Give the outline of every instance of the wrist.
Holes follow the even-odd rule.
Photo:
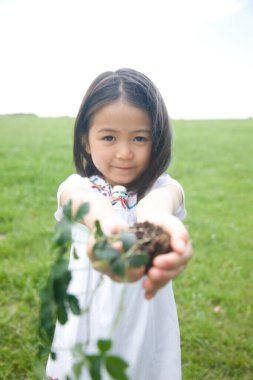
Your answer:
[[[162,210],[143,210],[143,213],[141,210],[138,214],[137,212],[137,222],[142,222],[149,221],[147,222],[157,223],[164,219],[167,219],[172,213]]]

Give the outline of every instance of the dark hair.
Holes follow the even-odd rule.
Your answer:
[[[114,72],[108,71],[101,74],[92,82],[86,93],[82,102],[75,122],[74,135],[74,146],[73,150],[75,167],[78,173],[83,176],[90,176],[96,174],[101,174],[93,164],[91,157],[85,150],[85,146],[84,141],[88,134],[92,119],[96,112],[104,106],[115,101],[120,98],[124,99],[129,103],[147,112],[150,116],[152,128],[152,147],[149,167],[137,178],[132,183],[128,184],[128,190],[136,190],[140,198],[145,192],[168,167],[171,159],[171,152],[172,134],[167,109],[160,93],[156,87],[148,77],[141,73],[132,69],[124,68]]]

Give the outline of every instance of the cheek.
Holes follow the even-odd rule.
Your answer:
[[[151,158],[151,149],[147,149],[143,151],[142,152],[140,155],[140,161],[139,161],[141,165],[142,165],[144,170],[149,166]]]
[[[146,160],[149,164],[151,157],[152,147],[150,146],[146,151],[146,156],[145,154]]]
[[[110,156],[108,153],[109,152],[104,152],[103,150],[95,149],[95,152],[93,149],[91,156],[93,161],[95,165],[102,167],[105,167],[103,166],[107,165],[108,161],[111,161]]]

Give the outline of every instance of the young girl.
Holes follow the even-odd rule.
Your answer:
[[[71,199],[73,215],[82,203],[86,202],[90,203],[90,210],[81,223],[76,224],[73,229],[73,243],[70,260],[72,279],[68,291],[77,296],[82,307],[87,307],[92,299],[89,315],[76,316],[70,313],[68,321],[64,326],[57,323],[52,349],[57,355],[57,360],[48,359],[47,376],[61,380],[67,375],[71,376],[71,367],[75,360],[71,348],[77,343],[90,342],[85,349],[91,353],[96,352],[96,340],[103,338],[112,338],[113,342],[112,352],[120,356],[129,363],[128,374],[130,380],[181,380],[180,343],[178,321],[171,280],[181,274],[192,254],[192,250],[187,231],[180,220],[185,217],[184,194],[181,185],[165,173],[171,158],[171,128],[165,104],[158,90],[146,76],[132,69],[121,69],[114,72],[106,72],[98,76],[90,86],[83,100],[75,123],[74,142],[74,160],[78,174],[71,175],[60,186],[58,192],[58,209],[55,215],[57,220],[61,220],[63,207]],[[128,271],[128,283],[121,283],[107,268],[101,267],[94,269],[92,252],[94,227],[96,219],[100,221],[104,233],[111,235],[127,229],[136,222],[148,221],[161,226],[170,234],[173,252],[156,257],[150,270],[144,276],[144,268],[133,268]],[[123,295],[124,304],[119,321],[116,325],[115,320]],[[91,379],[85,368],[81,375],[82,380]],[[115,247],[120,250],[120,244],[115,242]],[[110,378],[105,373],[102,380]]]

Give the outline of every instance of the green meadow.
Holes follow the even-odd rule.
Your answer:
[[[253,186],[253,119],[242,120],[178,120],[174,121],[174,153],[169,173],[182,183],[185,190],[188,216],[185,222],[192,238],[195,254],[183,275],[174,281],[174,290],[177,303],[181,329],[183,380],[253,380]],[[39,118],[33,115],[18,115],[14,116],[0,116],[0,171],[1,175],[0,214],[0,380],[34,380],[40,378],[35,374],[39,367],[36,356],[38,341],[37,332],[39,299],[38,292],[47,276],[49,267],[53,259],[53,253],[50,249],[55,221],[53,215],[56,208],[56,194],[59,183],[74,171],[72,155],[73,118]]]

